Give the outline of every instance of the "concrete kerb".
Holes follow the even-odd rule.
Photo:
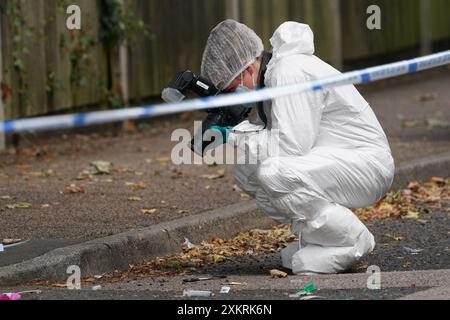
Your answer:
[[[195,243],[208,238],[217,237],[227,238],[232,236],[238,232],[254,228],[265,228],[274,225],[273,221],[257,210],[255,201],[249,201],[206,212],[201,214],[163,223],[147,228],[138,229],[72,246],[57,249],[34,259],[17,264],[0,268],[0,285],[5,286],[22,284],[36,279],[55,280],[61,281],[67,279],[67,267],[73,265],[79,266],[82,272],[82,276],[91,276],[108,272],[127,269],[129,265],[141,262],[146,259],[167,255],[179,251],[185,237]],[[420,180],[426,180],[434,176],[448,175],[450,171],[450,153],[415,160],[398,168],[393,185],[393,189],[405,188],[407,182],[415,179]]]
[[[429,179],[434,176],[440,177],[444,176],[448,177],[450,174],[450,152],[446,153],[428,157],[417,159],[407,163],[407,164],[401,166],[397,169],[396,174],[392,188],[394,190],[406,188],[408,182],[414,180],[421,181],[425,181]]]
[[[146,259],[165,255],[179,251],[186,236],[194,243],[207,238],[218,237],[231,237],[237,232],[254,228],[265,228],[274,225],[273,221],[257,210],[257,205],[252,201],[236,204],[222,208],[160,224],[151,227],[139,229],[75,245],[57,249],[39,257],[21,263],[0,268],[0,285],[4,286],[21,284],[38,279],[62,281],[68,278],[67,268],[72,265],[79,266],[83,277],[96,275],[116,270],[123,270],[128,268],[130,264],[138,263]]]

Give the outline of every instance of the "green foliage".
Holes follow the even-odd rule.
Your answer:
[[[27,74],[26,66],[24,62],[24,56],[30,53],[25,40],[32,38],[34,36],[34,32],[27,24],[27,15],[23,7],[28,3],[28,0],[16,0],[11,2],[8,4],[3,4],[0,9],[2,14],[6,14],[10,19],[11,24],[14,36],[12,40],[12,56],[14,69],[18,75],[18,85],[17,90],[19,97],[19,105],[26,109],[32,107],[31,93],[27,81]]]
[[[103,42],[114,47],[125,40],[133,40],[134,36],[138,34],[141,35],[149,36],[150,34],[148,26],[141,20],[136,18],[135,13],[131,10],[125,10],[123,4],[118,0],[101,0],[101,11],[102,13],[100,18],[101,28],[100,36]]]

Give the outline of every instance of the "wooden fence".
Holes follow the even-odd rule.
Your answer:
[[[101,19],[105,13],[102,9],[103,0],[0,0],[1,67],[1,90],[6,118],[16,118],[71,110],[76,107],[90,106],[96,109],[119,106],[124,80],[128,85],[130,98],[135,104],[158,94],[177,71],[187,68],[199,71],[202,52],[210,30],[219,22],[228,17],[234,17],[254,28],[270,49],[269,40],[275,28],[287,19],[309,23],[315,32],[317,55],[339,67],[344,63],[385,55],[408,49],[419,55],[421,47],[450,39],[450,0],[429,0],[432,4],[427,8],[423,6],[426,0],[158,0],[123,0],[128,15],[135,22],[141,21],[150,29],[150,35],[146,35],[139,28],[127,42],[126,69],[120,68],[119,45],[113,47],[104,41]],[[82,11],[82,31],[69,31],[66,27],[66,7],[71,4],[78,4]],[[373,4],[379,5],[382,15],[382,30],[368,30],[366,26],[366,8]],[[120,70],[127,70],[128,75],[121,74]]]

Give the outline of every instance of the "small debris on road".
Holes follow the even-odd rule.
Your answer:
[[[287,273],[276,269],[274,269],[270,271],[270,274],[272,278],[285,278],[289,275]]]
[[[16,301],[21,299],[21,297],[20,293],[14,292],[12,293],[6,293],[0,294],[0,301]]]
[[[11,204],[6,205],[6,208],[9,209],[24,208],[28,208],[32,207],[32,204],[28,202],[17,202],[19,203]]]
[[[141,212],[146,215],[153,215],[158,213],[158,209],[141,209]]]
[[[183,293],[183,297],[210,297],[214,295],[211,291],[206,291],[188,290],[184,290]]]
[[[224,286],[223,286],[220,291],[221,294],[228,294],[230,292],[231,288],[232,287]]]
[[[413,255],[416,255],[424,251],[424,249],[414,249],[407,247],[403,247],[406,251]]]
[[[92,168],[91,171],[92,174],[95,175],[110,174],[113,165],[111,162],[103,161],[95,161],[90,164]]]
[[[65,189],[64,193],[69,194],[75,194],[86,193],[86,191],[83,187],[79,187],[74,184],[70,184],[72,185],[65,187]]]

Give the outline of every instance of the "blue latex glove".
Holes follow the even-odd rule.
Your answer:
[[[232,131],[233,127],[229,126],[225,127],[219,126],[213,126],[212,125],[211,130],[220,132],[223,138],[223,142],[224,144],[226,143],[228,139],[228,135],[231,129]]]

